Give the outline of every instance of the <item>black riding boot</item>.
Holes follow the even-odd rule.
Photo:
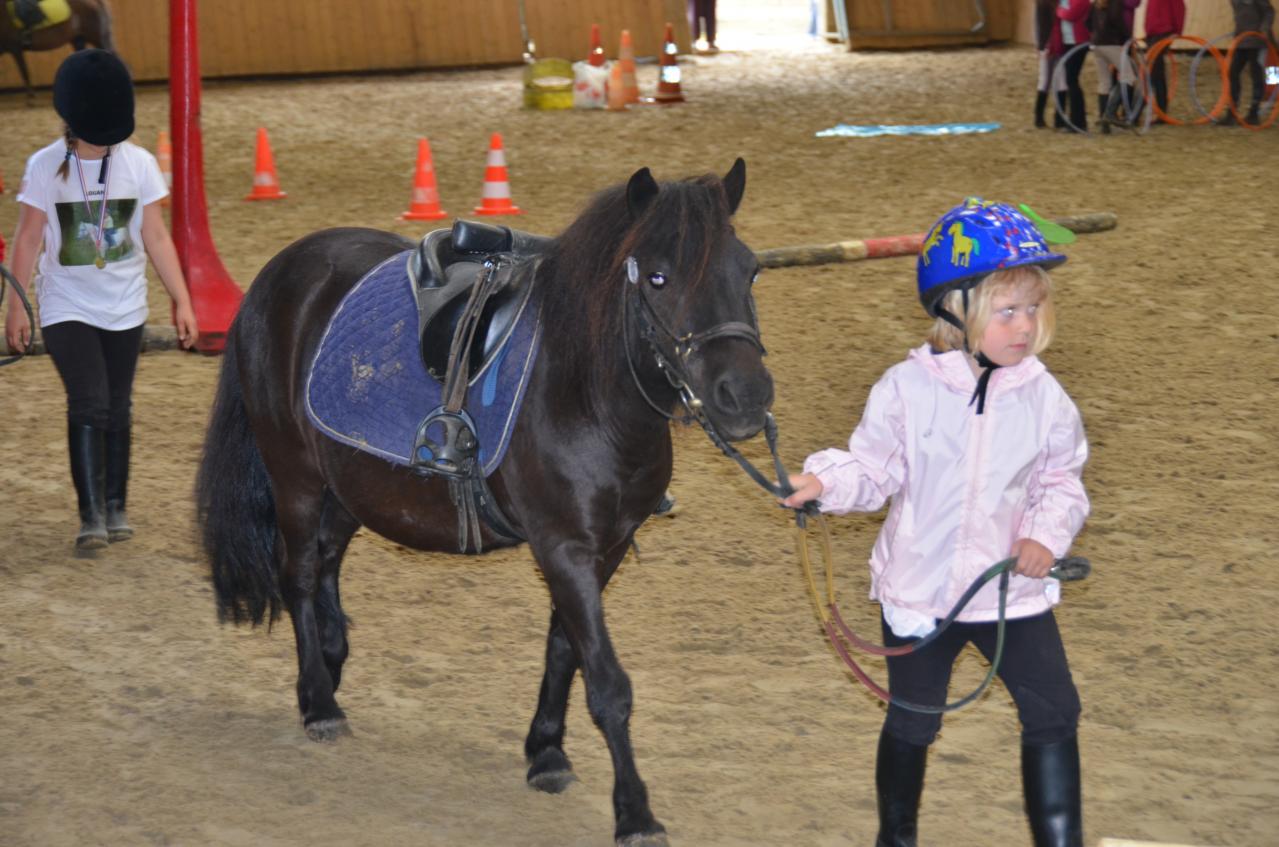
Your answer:
[[[77,550],[91,550],[107,547],[108,541],[105,514],[104,478],[105,464],[105,450],[103,430],[87,425],[68,423],[68,439],[72,477],[76,489],[81,526],[75,545]]]
[[[1110,134],[1111,128],[1108,111],[1109,94],[1098,94],[1098,117],[1100,125],[1100,129],[1103,134]]]
[[[106,526],[109,542],[125,541],[133,536],[133,530],[128,523],[126,512],[127,486],[128,481],[131,437],[131,431],[127,428],[119,431],[106,431],[105,436],[105,505]]]
[[[875,847],[916,847],[917,816],[925,772],[928,747],[908,743],[895,738],[885,731],[881,731],[876,762],[876,783],[880,826]]]
[[[1022,774],[1027,814],[1035,847],[1083,847],[1083,838],[1079,757],[1077,737],[1069,740],[1041,746],[1022,745]]]
[[[1066,129],[1067,125],[1062,115],[1066,111],[1067,105],[1067,98],[1065,92],[1056,92],[1054,95],[1057,105],[1053,115],[1053,125],[1055,129]]]
[[[1044,112],[1048,96],[1048,92],[1044,91],[1037,92],[1035,107],[1035,114],[1034,125],[1037,129],[1046,127],[1046,123],[1044,117]]]

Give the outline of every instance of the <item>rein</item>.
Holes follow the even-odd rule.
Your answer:
[[[1005,644],[1007,592],[1016,557],[1007,558],[988,567],[966,590],[946,616],[929,634],[900,647],[886,647],[861,638],[845,623],[835,600],[832,552],[829,529],[816,500],[794,509],[799,557],[818,619],[835,651],[854,676],[875,696],[887,703],[914,712],[937,714],[958,710],[980,697],[998,673]],[[895,697],[871,679],[853,659],[848,644],[872,656],[906,656],[927,647],[947,629],[983,586],[998,577],[999,589],[996,648],[987,675],[971,693],[951,703],[935,706],[913,703]],[[627,281],[638,294],[644,337],[669,384],[676,390],[689,417],[698,423],[716,447],[738,464],[757,485],[774,497],[785,498],[794,492],[777,450],[778,430],[772,412],[765,413],[764,432],[777,480],[775,484],[718,433],[683,371],[675,364],[686,362],[702,343],[721,337],[742,337],[764,350],[757,327],[739,322],[726,322],[700,332],[679,335],[670,330],[656,313],[639,281],[638,267],[633,258],[627,258]],[[622,299],[624,343],[628,367],[634,383],[650,407],[670,421],[676,417],[660,407],[643,388],[631,357],[630,328],[630,289]],[[812,567],[807,534],[807,518],[814,518],[819,529],[825,574],[826,604],[821,601]],[[1090,574],[1091,564],[1085,557],[1069,557],[1057,560],[1047,575],[1062,582],[1082,580]],[[664,354],[657,342],[658,330],[673,344],[675,362]]]
[[[16,354],[0,360],[0,366],[12,364],[31,353],[34,348],[35,318],[31,305],[21,286],[13,275],[4,265],[0,263],[0,306],[3,305],[5,286],[5,282],[12,286],[16,295],[22,303],[28,318],[31,335],[25,350],[21,350]]]

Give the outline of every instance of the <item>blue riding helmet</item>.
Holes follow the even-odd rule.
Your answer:
[[[1048,269],[1066,261],[1066,256],[1050,252],[1041,231],[1022,213],[1012,206],[971,197],[942,216],[929,232],[923,243],[917,264],[917,283],[921,303],[930,316],[944,318],[962,328],[962,324],[939,307],[943,299],[951,290],[967,290],[978,284],[985,276],[998,270],[1027,265],[1038,265]]]

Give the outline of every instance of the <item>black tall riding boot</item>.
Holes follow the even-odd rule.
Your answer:
[[[108,430],[105,434],[105,509],[106,528],[110,543],[126,540],[133,536],[133,530],[128,523],[126,512],[127,486],[128,481],[131,438],[131,430],[127,428],[117,431]]]
[[[1111,131],[1111,127],[1108,111],[1109,94],[1098,94],[1098,118],[1101,132],[1108,135]]]
[[[1083,847],[1083,836],[1079,754],[1077,739],[1073,737],[1069,740],[1041,746],[1022,745],[1022,774],[1027,814],[1035,847]]]
[[[105,515],[105,454],[104,431],[93,426],[68,423],[68,438],[72,478],[76,489],[81,526],[75,542],[76,550],[92,550],[108,546],[108,540]]]
[[[924,780],[928,747],[908,743],[897,739],[885,731],[881,731],[876,762],[876,783],[880,826],[875,847],[916,847],[918,809]]]
[[[1034,125],[1037,129],[1046,127],[1044,116],[1044,112],[1048,97],[1048,91],[1039,91],[1036,96]]]
[[[1066,129],[1067,125],[1063,117],[1063,113],[1067,110],[1067,97],[1065,92],[1057,92],[1053,95],[1058,107],[1054,109],[1053,122],[1054,129]]]

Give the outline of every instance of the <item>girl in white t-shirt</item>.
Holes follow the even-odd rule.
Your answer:
[[[942,216],[923,243],[916,274],[921,302],[935,322],[927,342],[888,370],[873,388],[847,449],[827,449],[807,457],[803,473],[789,478],[796,492],[783,502],[793,508],[819,498],[822,512],[875,511],[892,502],[871,556],[871,597],[881,603],[885,643],[895,648],[927,636],[987,566],[1011,556],[1018,560],[1006,594],[1007,641],[998,673],[1018,707],[1025,806],[1036,847],[1082,847],[1079,756],[1076,735],[1080,704],[1052,609],[1061,599],[1058,581],[1046,578],[1056,558],[1064,557],[1090,509],[1080,476],[1089,451],[1077,407],[1036,356],[1050,343],[1054,322],[1048,269],[1066,258],[1051,252],[1036,226],[1011,206],[971,199]],[[937,736],[953,663],[968,642],[992,658],[1000,607],[997,587],[989,584],[973,597],[952,625],[919,652],[887,658],[891,703],[880,736],[876,772],[881,847],[913,847],[928,748]],[[923,704],[924,711],[900,704]]]
[[[172,300],[179,341],[188,349],[197,341],[198,331],[187,287],[158,202],[168,193],[154,156],[127,141],[134,128],[134,97],[130,72],[114,54],[97,49],[74,52],[60,66],[54,80],[54,108],[66,124],[65,137],[30,156],[18,196],[20,211],[13,247],[13,275],[26,290],[34,274],[42,337],[66,387],[70,462],[81,518],[76,551],[91,551],[132,536],[125,509],[129,459],[132,384],[147,314],[146,262],[149,256]],[[28,349],[33,329],[17,298],[12,298],[5,321],[6,340],[11,351]]]

